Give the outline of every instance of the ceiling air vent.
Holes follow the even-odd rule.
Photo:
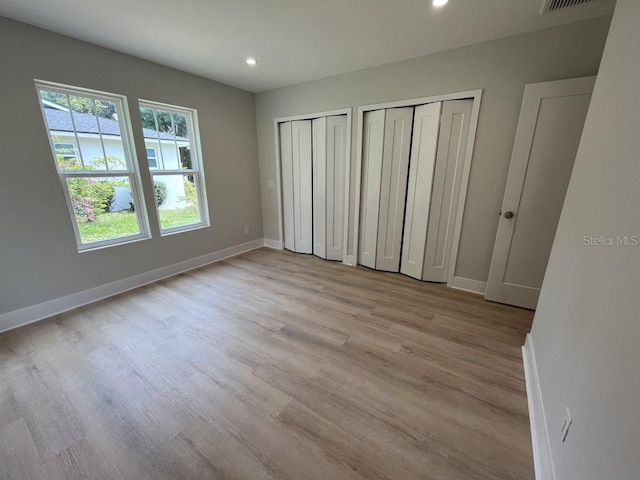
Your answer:
[[[543,5],[542,9],[541,14],[546,14],[586,4],[595,3],[601,0],[543,0]]]

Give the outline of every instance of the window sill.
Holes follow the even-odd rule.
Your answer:
[[[87,244],[77,245],[78,253],[86,253],[113,247],[134,243],[152,239],[151,235],[138,235],[140,236],[126,237],[121,238],[123,239],[118,239],[118,241],[112,241],[96,242]]]
[[[181,233],[189,232],[190,231],[202,229],[210,227],[210,225],[207,221],[207,223],[201,223],[188,225],[181,227],[177,227],[170,229],[162,230],[160,231],[161,237],[169,236]]]

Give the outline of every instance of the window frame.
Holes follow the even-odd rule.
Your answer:
[[[149,223],[141,177],[134,141],[133,131],[130,119],[127,97],[123,95],[35,79],[34,83],[46,133],[49,142],[53,157],[54,166],[63,190],[76,241],[76,246],[79,253],[87,252],[114,246],[146,240],[151,238]],[[70,171],[63,171],[59,168],[55,146],[47,119],[41,90],[72,96],[80,96],[114,103],[118,114],[117,118],[125,157],[126,170]],[[130,185],[140,232],[136,234],[92,242],[83,243],[68,186],[67,178],[83,178],[101,177],[105,178],[114,177],[128,177]],[[80,158],[82,154],[77,143],[78,133],[74,126],[73,134],[76,138],[76,153]],[[70,115],[73,120],[73,115],[70,108]]]
[[[145,144],[145,151],[148,165],[150,170],[154,170],[154,171],[159,169],[158,162],[159,158],[156,147],[147,147]],[[155,162],[155,166],[151,166],[149,162],[150,159],[153,159]],[[154,153],[154,155],[150,157],[149,152],[151,149]]]
[[[168,104],[138,98],[138,106],[139,110],[146,108],[184,115],[186,119],[191,155],[192,167],[198,168],[184,169],[165,169],[162,148],[162,139],[157,138],[160,151],[158,158],[163,168],[149,168],[151,185],[154,183],[154,175],[191,175],[195,177],[198,211],[201,218],[200,222],[171,228],[163,228],[160,216],[160,208],[155,202],[155,190],[154,194],[154,202],[160,235],[165,236],[210,227],[210,219],[209,215],[202,153],[200,141],[198,114],[196,109]],[[140,130],[144,139],[144,133],[142,123],[140,123]],[[179,150],[174,132],[174,139],[178,155]],[[145,154],[147,148],[145,143]]]

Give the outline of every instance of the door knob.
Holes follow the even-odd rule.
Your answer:
[[[514,213],[512,211],[508,211],[504,213],[504,217],[507,219],[510,219],[514,217]]]

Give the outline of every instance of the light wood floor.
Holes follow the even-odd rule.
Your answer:
[[[126,480],[197,479],[436,479],[441,480],[534,479],[520,347],[531,324],[532,313],[487,302],[478,296],[412,280],[404,276],[348,267],[311,257],[260,249],[0,336],[0,479],[122,479]]]

